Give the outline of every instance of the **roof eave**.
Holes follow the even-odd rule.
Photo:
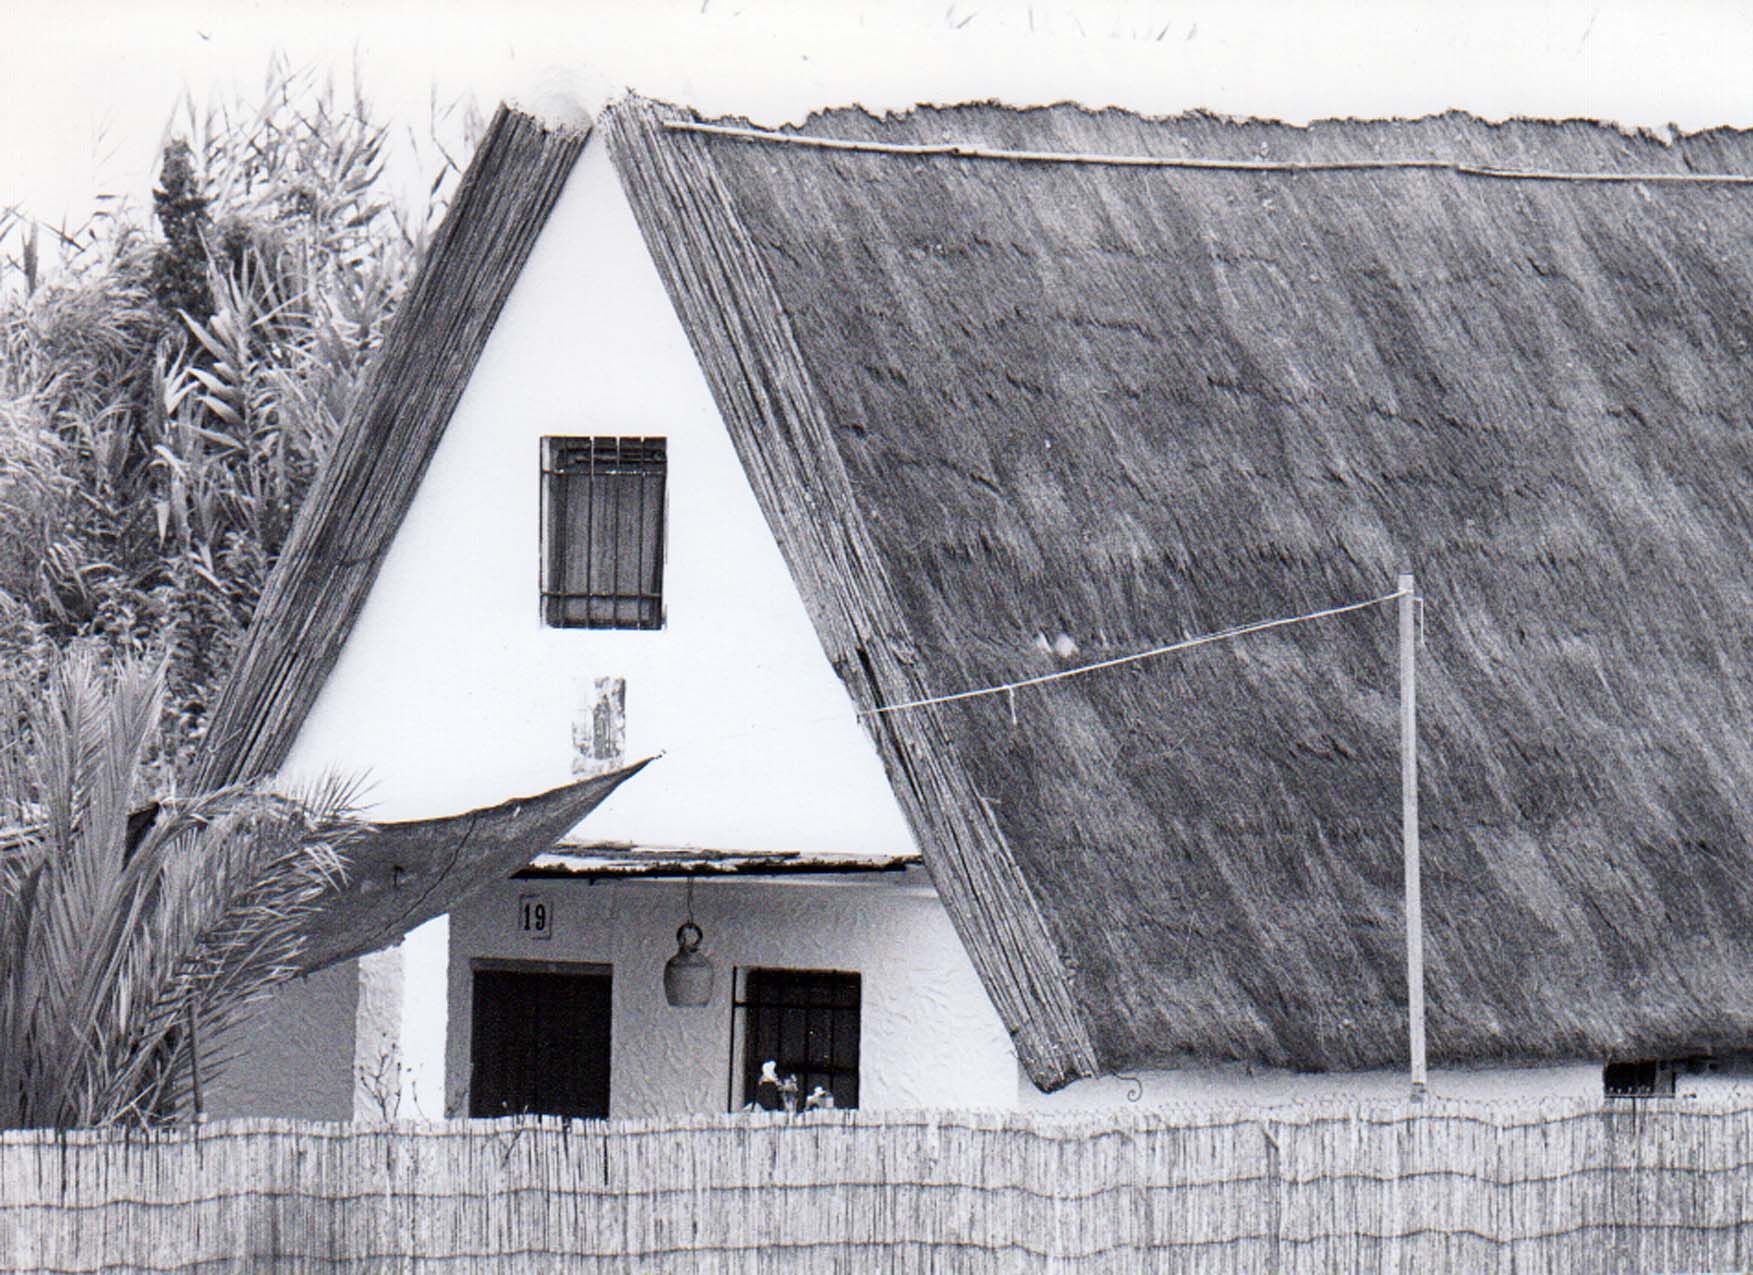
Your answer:
[[[272,774],[282,765],[342,650],[492,331],[586,141],[586,132],[572,123],[552,124],[501,106],[459,185],[431,247],[390,326],[385,343],[327,461],[300,509],[290,537],[272,571],[210,722],[198,769],[198,786],[210,788]]]

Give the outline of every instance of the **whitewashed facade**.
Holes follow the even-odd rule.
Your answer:
[[[586,149],[498,323],[351,637],[281,773],[291,782],[336,770],[365,777],[374,818],[407,819],[454,813],[574,779],[574,736],[599,677],[626,680],[626,759],[658,758],[586,821],[589,840],[682,847],[910,856],[914,843],[849,698],[824,657],[599,142]],[[343,1115],[336,1077],[355,1072],[354,1115],[466,1113],[471,962],[486,959],[592,963],[613,968],[614,1115],[724,1107],[731,973],[740,964],[857,971],[864,977],[864,1105],[1010,1105],[1018,1076],[1008,1039],[921,868],[900,873],[707,880],[696,890],[695,911],[720,974],[712,1007],[676,1010],[663,1003],[660,976],[684,910],[680,881],[512,883],[411,934],[400,948],[318,976],[269,1005],[246,1054],[215,1090],[214,1113]],[[669,453],[665,628],[652,632],[546,628],[538,604],[540,439],[549,436],[664,436]],[[554,902],[555,938],[537,945],[515,928],[517,898],[534,890]]]

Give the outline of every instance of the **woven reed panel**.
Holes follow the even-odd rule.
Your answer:
[[[343,1126],[248,1120],[150,1136],[108,1130],[0,1134],[0,1271],[205,1270],[273,1263],[288,1270],[395,1269],[770,1271],[1034,1271],[1447,1270],[1741,1269],[1753,1250],[1753,1200],[1744,1189],[1753,1137],[1753,1106],[1654,1100],[1638,1104],[1317,1104],[1252,1112],[1207,1108],[1104,1111],[1074,1118],[967,1112],[698,1116],[666,1121],[569,1123],[545,1118],[392,1126]]]

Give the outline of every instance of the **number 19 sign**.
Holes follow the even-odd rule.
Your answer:
[[[519,899],[519,909],[518,924],[520,932],[527,938],[538,940],[552,939],[554,919],[553,905],[541,895],[521,895]]]

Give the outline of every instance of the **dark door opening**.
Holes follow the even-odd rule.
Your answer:
[[[575,969],[541,970],[478,968],[474,972],[471,1053],[470,1116],[489,1117],[528,1113],[600,1118],[609,1115],[611,976],[606,966],[582,966]]]

